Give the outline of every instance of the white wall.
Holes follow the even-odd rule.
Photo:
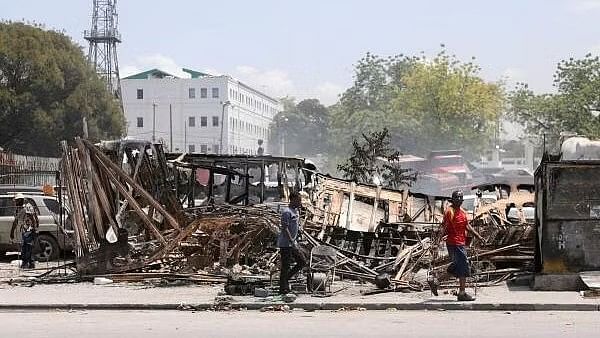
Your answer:
[[[166,143],[166,149],[170,151],[170,130],[169,105],[172,110],[172,125],[173,151],[190,151],[189,146],[194,145],[196,153],[202,152],[202,145],[206,145],[208,153],[216,153],[215,145],[219,145],[220,141],[223,106],[223,102],[230,101],[230,104],[225,106],[225,121],[223,137],[223,153],[254,154],[258,147],[258,139],[264,139],[263,149],[268,152],[268,136],[270,124],[275,114],[282,109],[280,103],[226,76],[189,79],[170,78],[156,79],[122,79],[123,102],[127,123],[127,136],[133,138],[152,140],[153,103],[155,103],[155,129],[156,141]],[[212,98],[212,88],[219,88],[219,98]],[[144,99],[137,99],[137,89],[144,89]],[[143,118],[144,125],[140,128],[137,127],[137,117]],[[189,98],[189,88],[195,88],[195,98]],[[201,98],[201,88],[206,88],[207,98]],[[189,117],[194,117],[196,126],[189,126]],[[207,126],[201,126],[201,117],[206,117]],[[218,117],[219,126],[213,126],[213,117]]]

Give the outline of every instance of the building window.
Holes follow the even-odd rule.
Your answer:
[[[207,145],[206,144],[202,144],[200,150],[200,151],[202,154],[206,154],[208,152],[207,147]]]
[[[143,89],[137,89],[137,99],[143,99]]]
[[[189,97],[190,99],[194,99],[196,96],[195,88],[189,88]]]
[[[219,117],[217,116],[213,116],[212,119],[212,126],[214,127],[218,127],[219,125]]]
[[[212,98],[219,98],[219,88],[212,88]]]
[[[195,127],[195,117],[189,117],[188,120],[188,126],[191,127]]]
[[[200,97],[203,98],[207,98],[207,88],[201,88],[200,91]]]
[[[195,145],[191,144],[192,145],[188,145],[188,152],[190,153],[194,153],[195,151]]]
[[[205,116],[201,116],[201,127],[207,127],[207,117]]]
[[[137,127],[139,128],[143,128],[144,126],[144,121],[143,117],[137,117]]]
[[[219,154],[219,150],[220,148],[219,144],[214,144],[213,147],[213,151],[215,154]]]

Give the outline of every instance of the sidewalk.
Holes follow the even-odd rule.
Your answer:
[[[213,309],[216,297],[223,289],[223,285],[206,286],[149,287],[141,285],[123,284],[95,285],[90,283],[38,285],[30,287],[0,285],[0,310],[19,309],[25,310],[86,309],[172,310],[181,308],[203,310]],[[489,311],[600,311],[600,299],[596,298],[588,299],[581,297],[578,292],[549,292],[531,291],[526,287],[508,287],[504,285],[478,289],[477,300],[473,302],[457,302],[454,296],[442,293],[436,298],[428,292],[408,293],[390,293],[366,296],[360,295],[360,290],[366,287],[358,285],[330,297],[322,298],[299,294],[297,301],[287,304],[292,308],[300,308],[306,310],[334,310],[347,309],[388,310],[393,308],[399,310],[466,310]],[[257,310],[267,306],[281,304],[283,302],[249,296],[234,296],[230,302],[232,308],[245,308],[249,310]]]

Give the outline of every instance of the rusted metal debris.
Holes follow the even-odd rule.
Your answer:
[[[262,281],[271,280],[278,267],[275,240],[280,220],[276,207],[285,201],[291,189],[304,190],[303,239],[300,245],[307,255],[316,245],[327,245],[336,249],[336,276],[375,282],[387,275],[392,289],[424,290],[427,286],[427,273],[434,273],[441,282],[453,282],[444,272],[448,262],[443,246],[433,242],[446,202],[444,197],[413,194],[407,189],[398,191],[326,177],[304,168],[302,160],[264,157],[166,156],[160,145],[137,141],[105,142],[97,146],[84,139],[75,139],[75,148],[63,143],[62,176],[65,182],[73,228],[77,270],[80,275],[103,276],[120,281],[135,281],[154,278],[201,283],[219,282],[224,272],[255,276]],[[533,253],[533,226],[528,224],[511,224],[496,208],[487,208],[472,220],[472,224],[486,239],[485,245],[474,240],[469,247],[476,280],[481,283],[492,283],[530,269]],[[267,176],[278,181],[271,185]]]
[[[74,233],[74,243],[78,273],[85,274],[98,274],[153,270],[188,273],[199,270],[216,262],[232,265],[259,253],[266,248],[263,238],[272,238],[277,230],[278,214],[264,207],[239,207],[228,205],[183,209],[176,196],[175,185],[176,170],[167,166],[160,146],[142,142],[126,142],[104,146],[97,146],[84,139],[75,139],[76,148],[70,148],[64,143],[62,169],[66,184]]]
[[[433,242],[441,220],[442,211],[447,205],[446,198],[413,194],[408,191],[393,191],[367,185],[362,185],[322,176],[312,202],[305,220],[304,229],[313,242],[334,247],[352,263],[336,270],[340,275],[373,281],[387,275],[395,289],[427,289],[426,277],[433,272],[439,281],[446,283],[454,280],[444,270],[450,263],[443,244]],[[517,273],[533,271],[533,251],[534,225],[525,223],[514,224],[507,220],[503,212],[494,206],[487,206],[477,213],[471,224],[486,240],[484,244],[475,240],[470,243],[469,249],[474,281],[481,283],[491,283],[503,280]],[[362,203],[363,210],[356,212],[356,203]]]

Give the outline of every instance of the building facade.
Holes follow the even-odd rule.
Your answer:
[[[270,126],[274,116],[283,109],[279,101],[229,76],[215,76],[187,69],[182,69],[189,74],[191,78],[180,78],[157,69],[153,69],[121,79],[122,95],[127,127],[127,137],[164,143],[166,151],[175,152],[225,154],[241,154],[256,155],[261,146],[266,154],[270,151],[268,142],[270,133]]]

